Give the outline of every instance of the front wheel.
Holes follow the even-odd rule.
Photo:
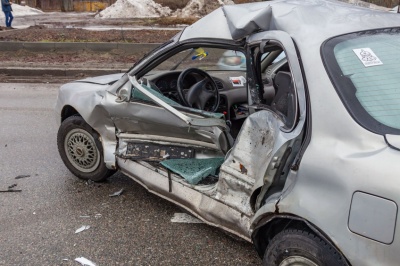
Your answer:
[[[348,265],[344,258],[331,245],[312,233],[304,230],[286,229],[275,236],[269,244],[264,255],[263,265],[274,266],[346,266]]]
[[[79,178],[87,180],[99,181],[103,181],[115,172],[114,171],[107,169],[103,160],[102,147],[97,133],[79,116],[71,116],[63,121],[58,131],[57,140],[58,149],[63,162],[72,173]]]

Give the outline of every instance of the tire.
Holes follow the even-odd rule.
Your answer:
[[[105,180],[115,172],[107,168],[104,163],[102,146],[97,132],[96,132],[86,123],[82,117],[78,116],[71,116],[63,121],[58,131],[57,138],[58,151],[66,167],[76,176],[81,179],[87,180],[91,180],[96,182],[100,182]]]
[[[263,266],[290,266],[288,265],[297,266],[349,266],[340,253],[337,252],[336,249],[314,234],[308,231],[292,229],[286,229],[275,236],[269,244],[264,255],[263,262]]]

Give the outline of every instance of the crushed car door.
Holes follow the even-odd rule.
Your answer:
[[[247,67],[253,70],[252,74],[248,73],[249,93],[252,96],[249,103],[249,108],[252,114],[245,121],[233,146],[220,169],[219,179],[216,198],[235,209],[250,216],[271,196],[281,192],[285,184],[288,171],[300,149],[306,113],[306,108],[304,84],[296,49],[292,40],[286,33],[278,31],[269,31],[252,35],[248,40],[249,52],[252,58]],[[267,52],[279,56],[283,50],[285,57],[276,63],[280,67],[274,67],[273,59],[265,58],[270,61],[269,66],[265,69],[263,54]],[[264,91],[271,89],[275,90],[272,98],[266,100]],[[258,198],[251,198],[255,194]],[[275,69],[271,74],[270,69]]]
[[[109,108],[110,113],[118,131],[117,134],[120,140],[117,155],[124,158],[136,160],[157,161],[161,161],[165,159],[184,159],[193,158],[195,154],[193,149],[197,149],[203,152],[215,154],[221,156],[229,150],[232,144],[232,140],[227,131],[228,127],[222,114],[208,112],[187,108],[180,106],[178,107],[188,111],[181,111],[176,108],[177,103],[154,90],[142,81],[138,81],[135,76],[128,76],[129,80],[122,86],[120,90],[126,90],[129,95],[125,98],[134,98],[137,100],[132,101],[125,99],[125,101],[116,102],[113,108]],[[145,99],[145,101],[140,101],[140,99]]]
[[[233,87],[229,77],[245,75],[246,71],[241,65],[246,59],[230,49],[229,58],[241,63],[221,72],[222,62],[227,50],[236,46],[224,44],[205,43],[203,48],[197,42],[187,44],[174,48],[155,59],[142,70],[125,75],[126,82],[117,93],[119,96],[126,95],[115,105],[115,109],[111,115],[118,132],[117,133],[120,140],[118,155],[128,159],[152,161],[161,161],[165,159],[187,159],[195,156],[192,149],[196,149],[196,154],[211,153],[210,157],[223,157],[232,146],[234,140],[230,134],[230,125],[225,116],[229,107],[221,108],[220,94],[225,93],[234,96],[229,98],[239,102],[247,103],[247,93],[244,85]],[[230,97],[224,94],[225,99]],[[222,88],[216,84],[220,84]]]

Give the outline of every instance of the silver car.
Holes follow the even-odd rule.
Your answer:
[[[356,7],[332,0],[287,0],[223,6],[187,28],[134,65],[127,73],[86,79],[66,84],[60,88],[56,108],[57,120],[60,126],[57,140],[61,157],[69,170],[79,178],[102,181],[118,170],[135,180],[152,192],[178,205],[208,224],[218,227],[253,243],[265,265],[400,265],[400,230],[397,222],[400,199],[400,72],[400,17],[395,14]],[[244,67],[220,69],[218,62],[227,50],[246,58]],[[283,59],[275,60],[283,53]]]

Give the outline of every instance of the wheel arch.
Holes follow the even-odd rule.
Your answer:
[[[339,253],[347,263],[349,266],[351,265],[347,259],[341,251],[329,237],[321,230],[316,226],[305,219],[291,214],[277,214],[269,213],[259,220],[257,224],[254,229],[251,237],[258,255],[262,258],[264,257],[264,254],[267,247],[272,238],[282,231],[289,228],[306,230],[315,234],[333,247],[337,253]]]
[[[74,116],[78,116],[82,117],[87,124],[92,128],[94,132],[100,136],[99,140],[95,144],[102,147],[104,159],[108,169],[117,170],[117,166],[115,157],[116,145],[115,129],[114,125],[111,121],[111,119],[107,119],[100,125],[109,125],[105,127],[97,127],[88,122],[92,120],[91,114],[86,114],[85,112],[81,113],[74,107],[68,104],[63,106],[61,110],[61,117],[59,117],[61,123],[69,117]]]
[[[79,116],[83,118],[86,123],[88,122],[82,117],[82,116],[75,108],[70,105],[65,105],[62,110],[61,113],[61,122],[65,121],[68,118],[72,116]],[[99,138],[95,138],[95,142],[97,147],[99,150],[104,149],[103,144],[101,140],[101,137]],[[101,136],[98,131],[88,124],[92,129],[95,135],[96,134],[97,136]]]
[[[102,144],[100,140],[100,136],[95,129],[94,129],[79,115],[71,115],[64,120],[59,129],[57,135],[57,145],[61,158],[65,165],[73,174],[79,178],[86,180],[90,179],[96,182],[100,182],[105,180],[115,172],[107,168],[102,157]],[[77,153],[78,149],[81,152]],[[75,158],[81,158],[82,160]]]
[[[62,108],[61,115],[61,122],[62,122],[69,117],[74,115],[78,115],[81,116],[79,112],[73,107],[70,105],[66,105]]]

